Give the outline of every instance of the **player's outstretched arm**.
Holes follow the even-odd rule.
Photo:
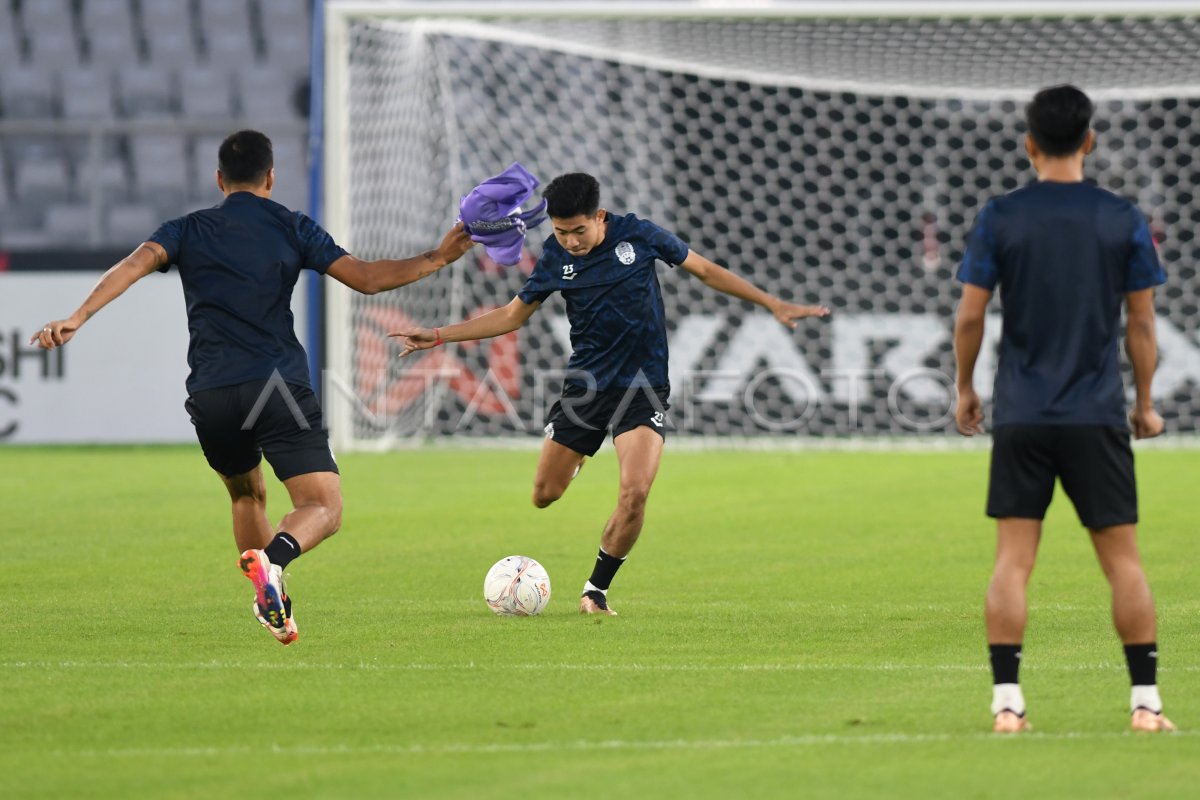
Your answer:
[[[374,294],[407,285],[430,275],[459,259],[473,244],[461,221],[448,231],[437,248],[407,259],[384,259],[365,261],[351,255],[342,256],[329,267],[327,274],[349,287],[364,294]]]
[[[779,322],[789,328],[794,329],[797,325],[796,320],[811,316],[823,317],[831,313],[827,307],[819,305],[799,305],[784,301],[762,290],[725,268],[690,250],[686,258],[680,265],[687,271],[700,279],[705,285],[722,292],[759,305],[770,311]]]
[[[125,292],[134,283],[167,263],[167,255],[162,246],[154,242],[146,242],[112,267],[104,274],[78,309],[69,318],[49,322],[29,341],[49,350],[65,344],[71,340],[80,327],[105,306]]]
[[[955,325],[954,344],[956,363],[956,383],[958,398],[956,410],[956,425],[961,434],[971,436],[982,432],[983,413],[981,401],[973,385],[974,370],[983,341],[986,309],[992,293],[984,288],[970,284],[965,284],[957,313]]]
[[[1155,410],[1151,396],[1151,387],[1157,359],[1157,346],[1152,287],[1126,294],[1127,310],[1126,349],[1132,365],[1136,388],[1136,401],[1129,418],[1135,438],[1149,438],[1160,435],[1165,427],[1162,418]]]
[[[537,309],[541,303],[526,304],[518,296],[505,306],[469,320],[440,328],[427,328],[415,327],[392,333],[388,336],[403,338],[404,350],[401,354],[402,358],[415,351],[429,349],[444,343],[490,338],[511,332],[523,326]]]

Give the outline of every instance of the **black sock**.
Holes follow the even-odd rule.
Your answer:
[[[589,581],[592,586],[601,591],[607,591],[616,573],[625,559],[610,555],[601,548],[598,553],[597,559]]]
[[[1156,672],[1158,660],[1157,644],[1152,642],[1145,644],[1125,645],[1124,650],[1132,685],[1137,686],[1149,686],[1156,685]]]
[[[301,554],[301,548],[297,541],[288,532],[280,531],[268,545],[265,549],[265,553],[269,561],[284,570],[291,562]]]
[[[1020,664],[1022,644],[989,644],[989,648],[994,684],[1019,684],[1018,675]]]

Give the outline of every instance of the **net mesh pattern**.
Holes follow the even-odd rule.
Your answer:
[[[762,75],[762,82],[820,84],[850,83],[870,87],[877,93],[895,94],[899,87],[919,87],[933,93],[1024,95],[1049,81],[1078,83],[1098,92],[1160,91],[1165,86],[1197,86],[1200,73],[1200,19],[1187,17],[1107,19],[1029,19],[677,20],[500,20],[487,23],[492,36],[543,41],[546,46],[573,49],[589,47],[622,62],[671,61],[692,72]]]
[[[1028,88],[1075,79],[1100,97],[1089,177],[1137,203],[1150,219],[1170,281],[1157,295],[1163,362],[1154,387],[1170,431],[1195,431],[1200,403],[1200,353],[1193,328],[1197,309],[1199,98],[1180,88],[1170,96],[1144,96],[1147,86],[1180,87],[1198,74],[1200,23],[1195,20],[839,21],[472,22],[470,29],[360,18],[349,27],[349,242],[365,258],[406,255],[428,249],[455,218],[458,198],[479,181],[518,160],[542,179],[584,169],[601,179],[604,207],[654,220],[702,253],[786,300],[830,305],[834,315],[789,332],[757,308],[714,292],[686,273],[660,264],[672,354],[672,424],[683,431],[713,435],[950,434],[953,312],[960,292],[953,277],[971,221],[987,199],[1022,186],[1033,177],[1023,151],[1021,112]],[[550,231],[545,225],[531,233],[522,264],[500,268],[477,247],[459,263],[409,287],[371,297],[352,296],[346,356],[329,364],[354,406],[352,441],[371,447],[417,433],[495,436],[538,434],[569,354],[562,300],[555,295],[520,331],[494,340],[441,348],[401,361],[386,333],[408,324],[441,325],[508,303],[522,284]],[[987,394],[999,325],[992,320],[976,383]],[[807,76],[877,87],[854,92],[805,87]],[[952,96],[959,83],[974,91]]]

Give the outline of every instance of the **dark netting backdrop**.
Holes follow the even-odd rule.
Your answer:
[[[659,265],[670,329],[673,423],[682,433],[749,436],[949,435],[952,431],[952,318],[959,292],[953,277],[970,223],[985,201],[1033,179],[1023,146],[1022,103],[1041,85],[1075,81],[1097,99],[1098,148],[1087,164],[1090,178],[1139,204],[1151,222],[1170,281],[1158,294],[1162,364],[1154,387],[1170,431],[1196,431],[1200,400],[1200,347],[1196,340],[1200,149],[1200,22],[1193,19],[812,21],[808,20],[367,20],[352,21],[348,51],[349,245],[361,257],[409,254],[430,247],[456,217],[458,196],[516,160],[545,181],[562,172],[586,170],[600,178],[605,208],[653,219],[708,256],[785,299],[830,305],[834,315],[786,331],[763,310],[712,292],[683,271]],[[562,300],[553,297],[520,332],[491,341],[440,348],[401,362],[386,333],[410,323],[443,325],[510,302],[536,260],[550,226],[531,232],[524,261],[515,267],[498,267],[478,247],[458,264],[416,285],[373,297],[337,295],[332,302],[348,304],[343,329],[330,332],[329,394],[350,408],[354,443],[380,447],[412,435],[534,436],[559,388],[569,349]],[[977,383],[988,396],[1000,326],[993,318]]]

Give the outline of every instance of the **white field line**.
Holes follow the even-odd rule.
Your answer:
[[[857,735],[821,734],[760,739],[590,740],[556,741],[521,743],[465,743],[351,746],[347,745],[300,745],[253,747],[241,746],[89,749],[52,751],[51,756],[69,758],[207,758],[244,755],[329,756],[391,755],[396,756],[501,754],[582,751],[699,751],[861,745],[916,745],[932,743],[1040,741],[1092,741],[1129,739],[1137,735],[1128,732],[1096,732],[1028,733],[1017,736],[999,736],[986,732],[961,734],[869,734]],[[1194,736],[1192,732],[1178,732],[1164,738],[1171,739]]]
[[[809,663],[677,664],[641,664],[637,662],[610,664],[550,663],[483,663],[469,662],[447,663],[395,663],[277,662],[202,661],[194,662],[129,661],[31,661],[0,661],[0,670],[82,670],[86,669],[163,671],[212,670],[239,670],[339,672],[519,671],[551,672],[556,671],[591,672],[697,673],[876,672],[985,672],[989,666],[983,661],[977,664],[910,664],[885,662],[869,664]],[[1088,664],[1056,664],[1052,662],[1027,666],[1036,671],[1059,672],[1083,672],[1123,670],[1126,665],[1116,662],[1099,662]],[[1167,666],[1159,667],[1160,672],[1200,673],[1200,665]]]

